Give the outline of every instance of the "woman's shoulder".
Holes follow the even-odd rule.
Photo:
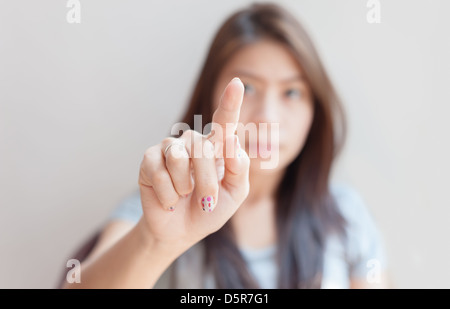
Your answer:
[[[357,236],[357,238],[365,237],[366,242],[370,238],[379,238],[378,234],[378,230],[375,219],[370,209],[361,195],[356,189],[349,185],[344,183],[334,183],[330,185],[330,192],[334,199],[339,212],[345,221],[347,236],[353,239],[351,236]]]
[[[336,202],[338,209],[345,221],[345,228],[346,234],[345,249],[347,260],[349,264],[351,273],[353,277],[362,277],[367,271],[367,264],[375,260],[380,263],[382,268],[386,268],[386,260],[384,250],[384,243],[375,219],[371,211],[367,206],[365,201],[355,188],[347,184],[341,183],[333,183],[330,187],[330,191]]]
[[[345,183],[335,182],[330,185],[330,192],[336,203],[338,210],[348,224],[364,224],[366,220],[371,220],[372,216],[368,207],[364,199],[356,189],[350,185]]]

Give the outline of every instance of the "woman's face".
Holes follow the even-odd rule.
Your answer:
[[[245,85],[245,93],[239,121],[242,125],[238,126],[237,132],[241,145],[249,155],[251,160],[251,171],[271,171],[283,169],[292,162],[302,149],[306,139],[312,122],[314,111],[312,94],[300,67],[287,49],[282,44],[267,40],[263,40],[247,46],[238,52],[226,65],[220,75],[214,93],[214,103],[217,108],[223,89],[233,77],[239,77]]]

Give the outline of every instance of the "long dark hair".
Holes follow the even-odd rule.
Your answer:
[[[291,52],[301,67],[312,90],[314,103],[314,118],[303,149],[288,167],[277,191],[276,198],[277,250],[279,275],[278,280],[278,288],[315,288],[320,287],[326,236],[333,232],[344,235],[344,221],[337,209],[336,204],[330,193],[329,178],[333,161],[342,147],[346,133],[345,118],[340,101],[328,77],[311,40],[297,19],[284,9],[274,4],[254,4],[235,13],[227,19],[218,31],[212,43],[182,122],[187,123],[193,129],[194,115],[202,114],[203,126],[212,121],[213,107],[213,90],[221,71],[231,57],[242,48],[261,39],[270,39],[282,44]],[[254,288],[258,287],[236,245],[231,226],[228,222],[220,230],[204,239],[207,264],[213,271],[217,286],[221,288]]]

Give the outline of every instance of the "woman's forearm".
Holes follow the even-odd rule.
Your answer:
[[[143,230],[143,225],[141,221],[137,225],[107,250],[98,256],[81,264],[81,283],[66,283],[63,288],[152,288],[162,274],[178,256],[188,249],[187,247],[175,245],[165,245],[157,243],[153,240],[148,238]]]

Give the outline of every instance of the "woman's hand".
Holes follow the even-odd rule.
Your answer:
[[[211,133],[207,136],[191,130],[184,132],[180,138],[167,138],[160,143],[146,150],[140,169],[139,182],[143,212],[143,217],[140,223],[144,225],[147,236],[157,243],[172,246],[179,246],[186,249],[205,237],[209,234],[215,232],[226,223],[246,198],[249,190],[249,157],[240,147],[238,138],[234,134],[238,120],[244,92],[244,86],[239,79],[235,78],[228,85],[224,91],[218,108],[214,113]],[[222,166],[223,175],[219,172]]]

